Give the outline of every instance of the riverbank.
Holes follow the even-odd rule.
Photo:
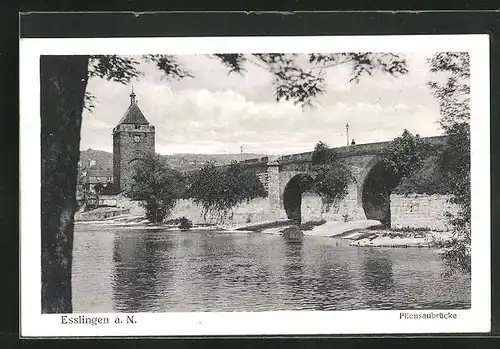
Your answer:
[[[355,240],[349,244],[352,246],[363,247],[435,247],[440,247],[443,243],[451,238],[451,232],[441,231],[422,231],[418,232],[383,229],[385,230],[372,231],[368,230],[364,231],[352,232],[344,236],[342,238],[353,240]]]
[[[426,230],[398,230],[384,228],[379,221],[372,220],[349,221],[351,222],[323,221],[306,222],[298,227],[305,236],[310,236],[330,238],[338,238],[350,240],[349,246],[365,247],[438,247],[451,238],[451,232],[445,232]],[[249,233],[257,233],[277,235],[281,235],[283,230],[294,226],[291,220],[276,220],[250,224],[231,225],[195,224],[187,231],[212,231],[224,234]],[[175,219],[161,224],[152,224],[143,216],[125,214],[98,221],[80,221],[75,223],[81,225],[92,224],[104,226],[120,227],[122,229],[160,229],[170,231],[181,231],[179,224]]]
[[[332,238],[339,238],[353,241],[348,245],[359,247],[398,247],[402,248],[413,247],[440,247],[445,242],[452,238],[452,233],[445,231],[434,231],[423,229],[418,230],[398,229],[392,229],[384,228],[380,222],[371,220],[361,220],[363,221],[339,222],[327,222],[318,225],[309,230],[303,230],[304,236],[316,236]],[[280,234],[286,228],[290,227],[290,224],[285,226],[273,227],[262,230],[261,233],[268,234]]]

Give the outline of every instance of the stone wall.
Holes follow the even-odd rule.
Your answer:
[[[130,214],[130,210],[125,208],[98,208],[92,211],[84,212],[79,212],[75,213],[75,218],[74,216],[75,221],[99,221],[126,214]]]
[[[323,219],[328,220],[343,221],[345,214],[348,220],[353,220],[364,219],[364,215],[361,209],[357,207],[355,198],[348,197],[339,203],[334,205],[325,205],[318,195],[310,194],[304,194],[302,198],[302,203],[301,207],[302,215],[302,222],[315,221]],[[282,206],[277,212],[272,210],[269,198],[257,198],[249,202],[245,202],[238,206],[233,211],[233,216],[225,220],[224,224],[231,225],[237,225],[247,223],[253,223],[287,218],[285,211]],[[191,220],[196,224],[211,223],[215,222],[210,216],[205,220],[202,215],[202,208],[194,203],[192,200],[179,200],[172,211],[168,218],[169,219],[179,218],[183,216]]]
[[[324,204],[320,196],[312,194],[303,194],[301,207],[302,219],[303,222],[312,221],[323,219],[329,221],[342,221],[347,220],[349,221],[366,219],[362,207],[358,207],[354,188],[350,187],[347,196],[339,202],[331,204]]]
[[[111,206],[115,207],[118,206],[117,203],[117,196],[115,195],[99,195],[99,206]]]
[[[448,202],[449,196],[436,194],[434,195],[410,194],[406,195],[392,194],[390,198],[391,202],[391,228],[399,229],[407,227],[412,228],[428,228],[434,230],[445,231],[451,228],[445,215],[448,212],[453,213],[457,213],[457,206]]]
[[[233,210],[233,217],[223,222],[226,224],[240,224],[249,222],[251,223],[276,219],[286,219],[284,209],[277,213],[271,211],[268,198],[257,198],[248,203],[244,202]],[[185,199],[177,201],[173,209],[167,219],[173,219],[183,217],[183,216],[191,220],[196,224],[214,223],[210,216],[205,220],[202,215],[202,208],[196,204],[191,200]],[[133,201],[122,195],[117,195],[113,197],[116,201],[117,208],[128,210],[128,213],[135,216],[145,216],[145,211],[138,201]]]
[[[116,204],[118,208],[121,208],[128,209],[130,214],[136,216],[145,216],[145,211],[138,201],[133,201],[125,196],[120,194],[115,196]]]
[[[268,198],[259,198],[251,200],[249,203],[245,202],[233,209],[233,216],[225,220],[223,224],[233,224],[252,223],[271,220],[279,218],[286,218],[286,215],[283,210],[277,214],[271,211]],[[211,223],[216,222],[213,218],[209,216],[205,220],[202,214],[202,208],[196,204],[191,200],[184,199],[182,200],[178,200],[168,219],[172,219],[179,218],[184,216],[192,221],[196,224]]]

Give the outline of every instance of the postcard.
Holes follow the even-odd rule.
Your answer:
[[[397,35],[393,36],[85,38],[20,39],[21,337],[332,335],[489,332],[490,328],[490,260],[489,35]]]

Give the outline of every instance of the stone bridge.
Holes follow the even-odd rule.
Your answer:
[[[374,219],[390,225],[390,206],[389,195],[394,187],[390,185],[391,179],[387,177],[380,163],[380,154],[391,142],[380,142],[333,148],[341,159],[342,163],[348,166],[355,180],[348,186],[348,193],[344,199],[338,203],[327,205],[322,204],[322,210],[327,210],[332,219],[338,220],[345,219],[353,220],[362,219]],[[273,158],[267,157],[242,161],[240,163],[254,170],[268,191],[269,208],[271,212],[271,216],[277,218],[283,217],[283,209],[288,218],[300,222],[302,215],[302,205],[304,190],[301,186],[301,179],[306,178],[311,175],[311,164],[312,152],[302,153],[282,156]],[[443,145],[445,141],[445,136],[423,138],[430,143],[437,146]]]

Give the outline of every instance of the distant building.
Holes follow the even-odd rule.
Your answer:
[[[90,190],[91,192],[95,191],[95,186],[99,183],[106,187],[110,183],[112,184],[114,181],[113,172],[111,168],[104,169],[100,168],[96,168],[89,168],[81,171],[78,179],[79,189],[82,190]]]
[[[113,173],[112,169],[108,168],[109,169],[94,168],[90,168],[87,170],[86,179],[86,183],[89,183],[90,186],[94,186],[98,183],[105,184],[109,183],[113,183],[114,179],[113,177]]]
[[[127,189],[131,183],[132,177],[134,174],[134,168],[138,160],[147,154],[155,154],[155,127],[150,124],[140,109],[135,98],[136,96],[132,89],[130,96],[130,105],[118,124],[113,130],[113,174],[116,191],[121,192]]]

